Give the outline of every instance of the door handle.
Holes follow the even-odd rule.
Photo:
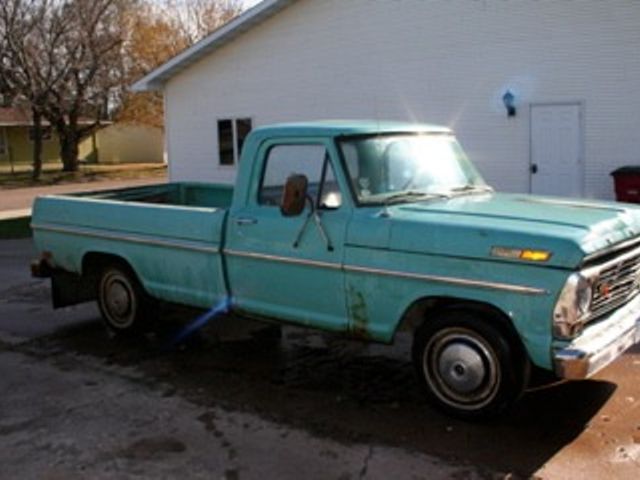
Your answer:
[[[240,226],[249,225],[254,225],[258,223],[257,219],[248,217],[239,217],[235,219],[235,223]]]
[[[531,173],[533,174],[537,174],[538,172],[538,165],[536,164],[531,164],[530,169]]]

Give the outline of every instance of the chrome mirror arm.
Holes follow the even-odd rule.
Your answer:
[[[325,243],[328,251],[333,251],[334,248],[330,239],[322,223],[320,215],[317,210],[313,200],[308,194],[306,198],[310,206],[310,210],[302,226],[301,227],[293,244],[293,248],[298,248],[301,240],[311,220],[313,220],[319,232],[321,237]]]

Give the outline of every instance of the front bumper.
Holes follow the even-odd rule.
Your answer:
[[[616,310],[606,318],[589,327],[577,338],[570,343],[554,349],[554,366],[555,372],[560,378],[571,379],[583,379],[591,376],[612,362],[633,345],[640,342],[640,295],[638,295],[624,306]]]

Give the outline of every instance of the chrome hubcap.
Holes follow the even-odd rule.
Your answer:
[[[119,282],[113,282],[108,286],[107,295],[107,302],[109,310],[115,315],[120,317],[126,314],[130,308],[131,300],[127,289]]]
[[[443,350],[438,363],[438,368],[440,375],[445,383],[451,388],[460,393],[468,393],[478,388],[485,377],[486,373],[482,358],[475,350],[466,344],[456,343],[448,346]]]
[[[133,324],[137,307],[135,294],[133,288],[128,279],[118,272],[113,271],[106,274],[101,281],[100,291],[101,295],[100,301],[102,305],[105,316],[105,320],[115,328],[120,329],[125,329],[129,327]]]
[[[423,370],[427,381],[433,393],[443,402],[456,408],[470,410],[479,409],[491,402],[497,394],[501,379],[501,374],[499,364],[491,345],[482,337],[471,329],[457,328],[446,328],[433,335],[426,345],[423,356]]]

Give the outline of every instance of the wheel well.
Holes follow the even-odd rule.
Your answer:
[[[110,265],[116,265],[125,269],[134,276],[134,277],[139,283],[139,278],[136,273],[130,265],[127,260],[119,256],[111,254],[95,252],[90,252],[85,254],[82,260],[82,276],[90,281],[97,282],[100,272],[106,267]]]
[[[451,297],[427,297],[415,301],[405,312],[396,330],[395,334],[402,331],[414,332],[425,322],[429,321],[429,317],[433,316],[443,311],[457,309],[477,312],[480,314],[496,328],[501,332],[513,347],[517,348],[520,354],[527,356],[526,349],[509,316],[501,310],[493,305],[476,301]]]

